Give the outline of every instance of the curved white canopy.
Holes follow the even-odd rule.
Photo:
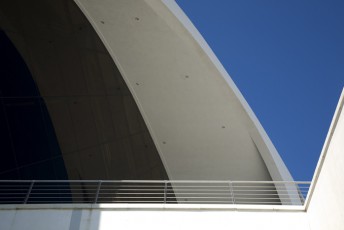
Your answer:
[[[197,30],[173,0],[115,0],[75,0],[98,33],[118,67],[132,94],[142,114],[155,143],[170,179],[204,179],[259,180],[293,180],[276,150],[245,100],[229,76]]]

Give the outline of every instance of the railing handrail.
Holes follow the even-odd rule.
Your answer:
[[[36,182],[65,182],[63,183],[72,182],[88,182],[97,183],[100,181],[103,183],[113,182],[118,183],[118,182],[123,183],[141,183],[139,182],[146,183],[164,183],[165,181],[171,183],[224,183],[232,182],[239,183],[274,183],[289,184],[287,183],[294,184],[296,183],[301,184],[311,184],[311,181],[248,181],[226,180],[34,180]],[[33,180],[0,180],[0,184],[2,182],[32,182]]]
[[[0,204],[20,203],[21,204],[44,203],[166,203],[198,203],[237,204],[302,205],[307,195],[310,184],[308,181],[242,181],[220,180],[111,180],[0,180]]]

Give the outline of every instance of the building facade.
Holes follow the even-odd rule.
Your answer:
[[[40,0],[34,1],[12,0],[0,2],[0,72],[0,95],[1,101],[0,120],[1,144],[0,179],[5,180],[228,180],[251,181],[293,181],[291,175],[258,120],[229,76],[197,30],[173,0],[52,0]],[[1,229],[53,229],[111,229],[117,226],[135,228],[142,226],[177,228],[179,221],[185,227],[215,226],[219,228],[229,228],[228,217],[234,226],[244,229],[257,225],[259,229],[316,229],[329,223],[309,224],[309,217],[315,223],[322,211],[329,207],[320,208],[319,197],[323,196],[322,185],[317,188],[312,185],[310,198],[304,204],[296,207],[254,206],[203,206],[199,204],[188,206],[150,205],[106,205],[102,204],[40,205],[4,205],[0,207]],[[342,225],[341,218],[344,212],[331,200],[330,205],[337,213],[332,222],[334,228]],[[339,108],[333,129],[342,131]],[[288,198],[298,192],[294,186],[286,186]],[[343,202],[337,196],[343,187],[336,189],[336,201]],[[331,143],[341,149],[337,139]],[[166,224],[172,219],[176,220],[172,225]],[[179,192],[173,191],[178,200]],[[238,215],[237,210],[246,211]],[[324,174],[318,174],[316,181]],[[127,212],[132,209],[140,212]],[[252,221],[244,223],[249,217]],[[280,198],[284,195],[277,191]]]

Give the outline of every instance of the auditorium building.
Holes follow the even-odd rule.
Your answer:
[[[49,229],[53,230],[135,228],[165,229],[214,227],[220,229],[280,229],[315,230],[344,228],[344,183],[342,178],[344,162],[344,116],[342,110],[344,100],[342,95],[335,114],[312,182],[295,182],[273,144],[239,90],[203,38],[174,0],[5,0],[0,2],[0,224],[0,230],[26,229],[31,230]]]

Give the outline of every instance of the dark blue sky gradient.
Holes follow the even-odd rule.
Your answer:
[[[295,180],[311,180],[342,89],[344,85],[344,0],[290,0],[286,1],[266,0],[177,0],[177,2],[198,29],[222,63],[254,111],[291,172]]]

